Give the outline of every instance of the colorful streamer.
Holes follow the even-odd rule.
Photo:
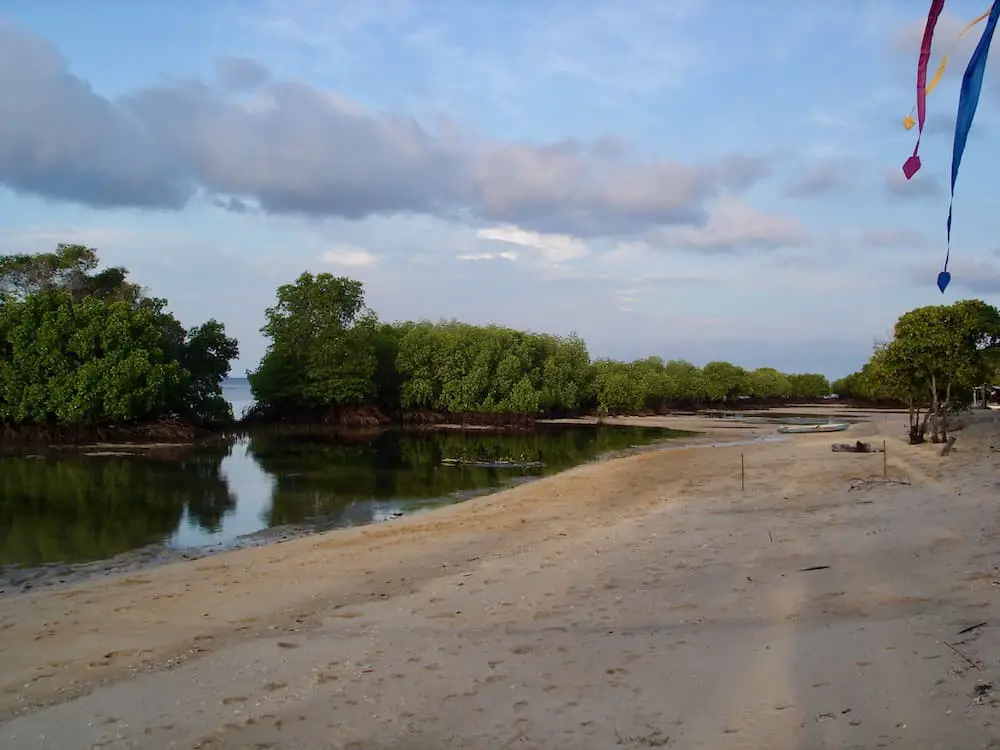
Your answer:
[[[916,104],[918,119],[918,136],[912,155],[904,162],[903,172],[907,180],[911,179],[921,167],[921,162],[918,153],[926,116],[926,94],[927,72],[934,32],[938,20],[943,9],[945,0],[932,0],[928,15],[922,40],[917,69],[917,100]]]
[[[948,267],[950,256],[950,242],[955,184],[969,133],[978,106],[989,50],[1000,15],[1000,1],[993,4],[982,36],[969,62],[963,77],[959,101],[953,149],[951,175],[951,195],[947,223],[947,248],[944,268],[938,276],[937,285],[943,294],[951,279]]]
[[[947,51],[943,54],[940,62],[931,80],[927,82],[925,90],[926,95],[930,95],[940,82],[947,68],[951,52],[964,35],[989,16],[991,9],[987,10],[967,24],[956,36],[949,45]],[[916,104],[902,121],[906,130],[910,130],[916,125],[916,121],[913,116],[916,109]]]

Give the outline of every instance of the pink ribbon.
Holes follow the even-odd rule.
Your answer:
[[[917,101],[918,131],[917,140],[912,154],[905,162],[902,169],[907,180],[911,179],[921,167],[921,161],[918,154],[922,132],[926,116],[926,95],[927,73],[933,37],[937,22],[943,10],[945,0],[932,0],[923,35],[918,62],[917,73]]]

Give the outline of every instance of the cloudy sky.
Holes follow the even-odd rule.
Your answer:
[[[243,352],[234,375],[255,365],[265,345],[257,330],[276,287],[308,269],[363,279],[371,304],[384,319],[452,318],[585,336],[596,356],[717,359],[839,376],[857,368],[903,310],[942,301],[934,280],[943,260],[951,139],[960,76],[980,30],[959,45],[946,81],[930,96],[921,174],[907,184],[899,171],[914,142],[899,122],[912,107],[917,49],[927,3],[914,0],[546,0],[233,0],[145,3],[122,0],[5,0],[0,15],[0,252],[36,252],[66,241],[94,245],[108,262],[125,265],[189,325],[216,316],[240,339]],[[991,176],[1000,166],[1000,52],[995,52],[958,184],[949,301],[974,296],[1000,304],[1000,219]],[[988,3],[950,0],[937,36],[946,42]]]

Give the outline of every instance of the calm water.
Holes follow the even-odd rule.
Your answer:
[[[362,440],[326,435],[262,432],[213,444],[138,452],[131,455],[91,455],[68,453],[38,457],[0,457],[0,566],[99,560],[159,542],[184,548],[232,544],[239,536],[290,524],[321,528],[373,523],[417,510],[455,502],[520,481],[563,470],[602,454],[677,435],[668,431],[618,427],[550,426],[531,434],[436,433],[408,434],[393,431]],[[544,467],[532,469],[451,467],[440,464],[446,457],[505,458],[544,462]]]
[[[241,417],[244,410],[253,403],[253,399],[248,381],[245,377],[241,378],[226,378],[223,382],[223,395],[230,403],[233,409],[234,414],[237,419]]]

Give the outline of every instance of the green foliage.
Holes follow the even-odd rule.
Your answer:
[[[579,408],[589,398],[591,373],[586,345],[577,336],[561,337],[528,333],[497,326],[481,327],[450,321],[434,325],[426,322],[411,325],[399,339],[396,366],[401,379],[400,406],[409,409],[426,409],[455,413],[484,412],[508,412],[528,414],[552,413]]]
[[[967,402],[973,387],[981,384],[990,376],[992,355],[1000,345],[1000,311],[978,300],[965,300],[953,304],[918,308],[901,316],[894,329],[894,338],[885,348],[886,356],[891,355],[891,364],[882,370],[883,379],[894,378],[915,394],[921,392],[932,404],[957,405]]]
[[[54,253],[24,254],[0,256],[0,300],[22,300],[38,292],[60,290],[69,293],[74,301],[80,301],[88,297],[109,301],[124,301],[136,303],[143,297],[141,288],[127,281],[127,270],[121,267],[113,267],[96,272],[99,262],[96,250],[80,245],[59,244]]]
[[[892,340],[877,347],[870,361],[861,371],[837,383],[853,395],[871,399],[890,399],[906,403],[910,411],[910,442],[922,442],[926,423],[930,420],[933,441],[947,438],[947,419],[949,414],[968,405],[973,388],[986,382],[995,372],[995,358],[1000,347],[1000,311],[979,300],[963,300],[953,304],[921,307],[903,314],[896,323]],[[927,410],[922,421],[921,410]]]
[[[679,360],[670,360],[664,366],[664,374],[667,382],[668,398],[676,404],[692,406],[705,400],[704,380],[702,371],[690,362]]]
[[[830,384],[827,378],[823,374],[807,373],[789,375],[790,390],[792,398],[803,399],[818,399],[830,393]]]
[[[872,360],[865,364],[860,371],[848,375],[834,382],[831,386],[831,390],[843,398],[867,401],[872,403],[885,402],[900,402],[904,399],[894,386],[883,377],[879,377],[877,372],[881,363],[874,354]]]
[[[607,359],[599,359],[593,363],[595,397],[599,414],[612,414],[637,411],[643,408],[645,400],[644,383],[636,363],[628,363]],[[648,383],[649,370],[645,373]]]
[[[709,362],[702,370],[703,393],[708,401],[725,403],[736,399],[741,395],[747,393],[749,384],[746,371],[742,368],[727,362],[719,361]]]
[[[416,324],[408,322],[406,323],[382,323],[377,328],[374,339],[374,352],[376,363],[374,379],[376,402],[385,409],[393,412],[401,407],[401,393],[404,381],[396,362],[401,340]]]
[[[325,273],[315,275],[304,273],[293,283],[281,286],[277,292],[277,304],[266,310],[266,321],[261,330],[270,340],[270,345],[257,369],[247,375],[257,403],[275,409],[305,409],[367,403],[376,396],[375,378],[378,362],[376,351],[379,331],[374,313],[365,306],[362,282]]]
[[[747,390],[749,395],[754,398],[764,400],[784,399],[791,397],[793,390],[793,378],[780,372],[773,368],[759,368],[747,374]]]
[[[303,274],[295,283],[278,289],[278,304],[268,310],[264,332],[271,344],[258,369],[248,375],[258,404],[279,414],[286,409],[312,410],[354,404],[372,404],[388,412],[422,410],[455,414],[506,413],[554,417],[594,409],[603,415],[733,402],[739,399],[815,399],[827,394],[830,385],[822,374],[787,375],[768,367],[751,372],[727,362],[713,362],[700,369],[689,362],[651,357],[630,362],[601,359],[591,362],[586,343],[575,334],[564,337],[520,331],[496,325],[478,326],[457,321],[380,323],[365,305],[361,282],[331,276]]]
[[[96,272],[97,253],[88,247],[60,245],[55,254],[0,256],[0,422],[19,424],[54,424],[78,426],[143,422],[178,416],[196,423],[213,423],[232,420],[231,408],[222,396],[221,383],[238,351],[236,341],[225,336],[224,326],[214,320],[187,331],[165,309],[166,301],[144,297],[137,286],[128,282],[123,268]]]
[[[178,360],[185,372],[177,399],[173,405],[179,415],[195,422],[223,423],[233,419],[231,406],[222,393],[222,382],[229,373],[231,360],[237,358],[239,353],[237,340],[226,336],[223,324],[213,319],[201,325],[193,327],[186,332],[183,345],[179,347]]]
[[[662,359],[654,356],[632,362],[630,368],[640,392],[641,402],[641,408],[656,411],[662,411],[672,399],[671,384]]]

